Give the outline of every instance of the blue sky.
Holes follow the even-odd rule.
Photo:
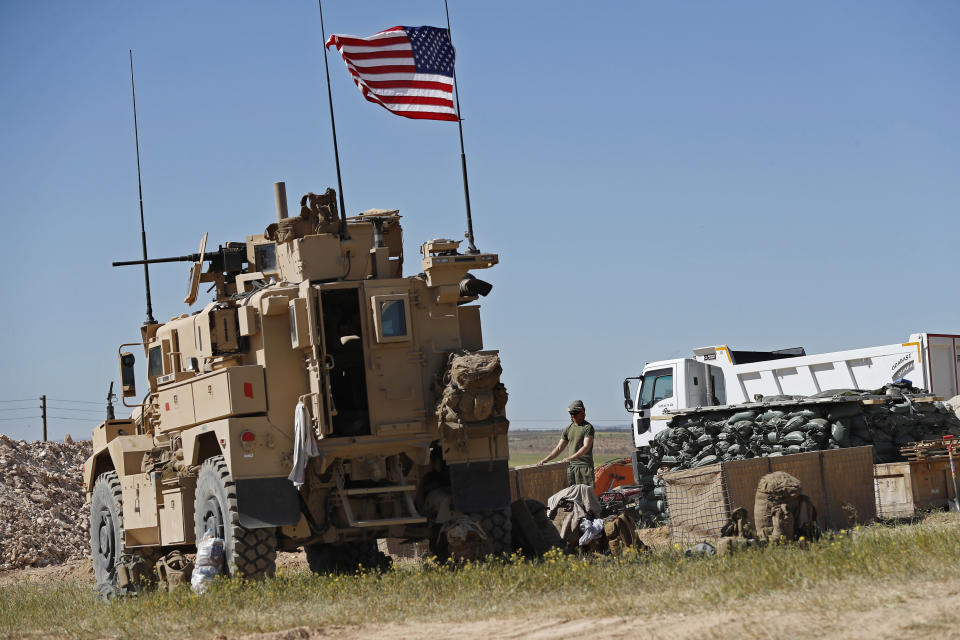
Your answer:
[[[914,331],[960,332],[956,280],[960,153],[960,5],[954,2],[663,3],[452,2],[450,6],[477,242],[482,250],[499,252],[501,264],[482,275],[496,286],[483,305],[486,346],[501,349],[514,427],[562,425],[567,403],[580,397],[596,425],[626,422],[619,382],[651,360],[688,355],[694,346],[725,343],[737,348],[805,347],[812,352],[898,342]],[[85,2],[0,3],[0,209],[6,233],[0,400],[38,397],[101,401],[116,370],[116,345],[135,340],[145,315],[141,270],[110,268],[110,263],[139,255],[139,220],[127,49],[134,49],[145,212],[151,257],[195,252],[205,230],[212,246],[261,231],[273,218],[272,182],[284,179],[291,199],[335,185],[317,5],[309,2]],[[456,126],[452,123],[408,121],[362,100],[335,53],[330,59],[346,204],[351,215],[371,207],[399,208],[404,218],[408,272],[415,272],[418,244],[433,237],[461,237],[465,227]],[[397,24],[443,26],[443,2],[326,2],[326,32],[366,35]],[[155,316],[160,320],[182,313],[187,265],[159,265],[151,270]],[[50,437],[87,435],[99,415],[60,411],[75,420],[50,420]],[[39,419],[0,421],[0,432],[19,438],[37,437]],[[38,414],[0,411],[1,418]]]

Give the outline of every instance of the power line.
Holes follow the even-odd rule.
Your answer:
[[[104,404],[101,402],[80,400],[72,400],[53,398],[48,397],[48,401],[67,402],[74,403],[93,404],[97,405]]]
[[[6,403],[11,402],[27,402],[39,400],[39,398],[29,398],[25,399],[21,399],[5,400],[0,400],[0,402]]]
[[[0,408],[0,411],[26,411],[40,409],[39,405],[34,406],[25,407],[11,408]]]
[[[48,414],[47,418],[50,419],[68,420],[79,421],[83,421],[88,423],[92,423],[92,419],[86,418],[77,418],[58,416],[49,416]]]
[[[21,420],[19,421],[39,419],[39,416],[22,416],[19,417],[0,418],[0,421],[4,421]]]
[[[79,412],[83,412],[102,413],[104,409],[96,409],[98,410],[90,409],[82,409],[71,407],[67,407],[52,405],[48,405],[48,409],[56,409],[68,411]]]

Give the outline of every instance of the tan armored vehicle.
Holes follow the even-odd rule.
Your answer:
[[[384,565],[386,558],[377,551],[377,538],[430,539],[437,553],[443,554],[442,526],[467,514],[485,528],[495,553],[510,549],[506,398],[497,351],[484,351],[477,299],[491,288],[469,272],[497,264],[497,254],[458,252],[459,241],[433,240],[422,244],[421,274],[403,278],[402,232],[397,211],[374,210],[353,218],[339,218],[333,191],[303,196],[301,215],[288,219],[282,182],[277,184],[277,220],[262,234],[206,252],[205,238],[197,255],[148,261],[194,260],[186,302],[194,303],[201,283],[211,283],[216,295],[201,311],[141,327],[142,341],[120,346],[123,398],[136,398],[133,352],[142,346],[147,365],[147,390],[129,420],[106,420],[93,431],[94,453],[84,466],[84,483],[91,505],[91,549],[97,584],[105,590],[125,585],[134,574],[171,550],[190,551],[206,531],[223,537],[228,571],[256,577],[273,573],[277,550],[305,549],[311,568],[318,572]]]

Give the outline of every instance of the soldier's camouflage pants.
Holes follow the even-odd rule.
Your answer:
[[[594,470],[592,466],[587,464],[575,463],[568,463],[567,472],[567,483],[569,487],[577,484],[594,485]]]

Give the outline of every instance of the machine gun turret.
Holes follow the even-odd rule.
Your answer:
[[[223,273],[227,275],[243,272],[244,264],[247,260],[246,243],[229,242],[225,245],[220,247],[215,251],[204,252],[203,254],[197,253],[171,257],[142,260],[116,261],[111,264],[115,267],[136,265],[181,262],[191,262],[206,261],[210,262],[209,270]]]
[[[206,233],[201,242],[200,251],[196,253],[164,258],[157,258],[142,260],[118,261],[112,263],[113,267],[122,266],[176,262],[192,262],[187,294],[184,300],[188,305],[195,302],[200,282],[213,282],[217,289],[217,298],[225,297],[236,291],[234,287],[229,287],[235,283],[236,276],[245,271],[248,260],[246,243],[230,242],[220,246],[217,251],[206,252]],[[209,262],[209,269],[204,274],[202,268],[203,262]]]

